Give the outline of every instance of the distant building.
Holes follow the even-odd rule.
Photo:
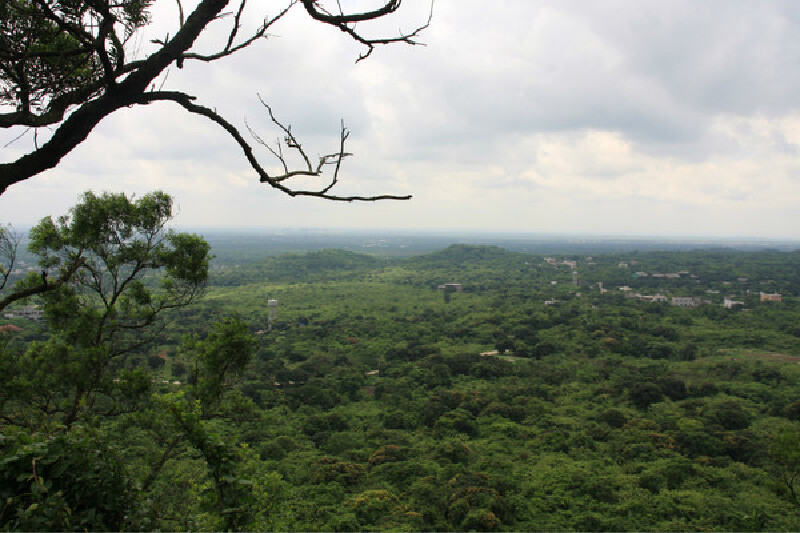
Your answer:
[[[278,301],[275,299],[268,299],[268,331],[271,331],[275,320],[277,315]]]
[[[32,320],[41,320],[43,316],[43,311],[36,305],[28,305],[19,309],[8,312],[4,314],[4,318],[24,318]]]
[[[692,308],[700,305],[701,301],[700,297],[672,297],[671,301],[671,305],[680,307],[685,308]]]
[[[760,292],[760,302],[772,301],[781,302],[782,300],[782,294],[778,293],[768,293]]]
[[[0,333],[14,333],[19,332],[24,330],[20,327],[12,324],[7,324],[5,325],[0,325]]]
[[[744,302],[740,301],[736,301],[731,299],[725,298],[723,304],[724,308],[730,309],[736,306],[740,305],[744,306]]]

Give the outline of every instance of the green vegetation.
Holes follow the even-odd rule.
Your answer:
[[[163,310],[154,341],[107,358],[111,339],[89,344],[60,325],[91,323],[90,318],[69,322],[55,312],[75,299],[56,290],[41,297],[48,322],[10,319],[24,331],[0,333],[2,400],[0,490],[4,505],[0,519],[6,529],[397,530],[797,530],[800,525],[800,252],[710,250],[613,253],[552,259],[488,246],[457,246],[424,255],[389,260],[337,250],[275,256],[212,273],[204,297],[189,307]],[[690,309],[633,296],[698,296],[703,303]],[[96,374],[105,384],[80,397],[71,387]],[[141,289],[158,290],[161,268],[142,278]],[[73,309],[96,316],[102,309],[84,302]],[[761,293],[780,293],[783,301],[761,302]],[[277,316],[269,319],[269,299],[278,300]],[[462,291],[438,289],[446,283],[461,283]],[[77,401],[74,417],[60,405]],[[743,302],[729,309],[722,306],[724,298]]]

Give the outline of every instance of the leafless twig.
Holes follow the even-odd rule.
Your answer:
[[[246,4],[246,0],[242,0],[235,14],[233,24],[228,36],[226,44],[222,50],[212,54],[201,54],[190,52],[183,54],[182,59],[189,59],[209,62],[214,61],[233,54],[252,45],[256,40],[268,37],[267,30],[285,16],[288,11],[296,4],[298,0],[292,0],[285,8],[272,18],[265,19],[259,28],[250,36],[238,44],[233,44],[241,28],[241,20]]]
[[[257,143],[266,147],[280,162],[284,169],[282,174],[275,175],[268,172],[257,159],[252,147],[242,135],[239,130],[214,110],[195,103],[195,98],[184,93],[164,91],[146,93],[138,99],[136,103],[145,104],[160,101],[171,101],[177,103],[189,112],[200,115],[212,121],[224,129],[240,147],[253,170],[258,174],[260,181],[290,196],[310,196],[329,200],[351,202],[355,201],[406,200],[411,199],[410,195],[342,196],[329,193],[338,182],[338,176],[342,160],[352,155],[344,149],[349,133],[342,122],[340,134],[339,148],[336,152],[320,156],[315,166],[289,127],[281,123],[275,116],[268,104],[262,101],[272,121],[284,134],[283,142],[272,148],[258,136],[254,136]],[[298,177],[324,177],[325,166],[334,165],[333,172],[327,184],[316,189],[296,188],[290,185],[290,179]],[[304,167],[293,171],[281,149],[282,144],[291,150],[297,151],[303,161]]]
[[[420,35],[431,23],[433,14],[434,0],[431,0],[429,15],[424,24],[409,32],[400,31],[396,37],[371,38],[367,37],[358,32],[357,24],[378,19],[397,11],[401,5],[402,0],[389,0],[381,7],[372,11],[346,14],[342,12],[341,5],[337,2],[340,11],[339,15],[334,15],[323,8],[318,0],[301,0],[308,14],[314,19],[336,27],[356,41],[367,47],[365,51],[359,56],[356,62],[360,62],[370,56],[375,46],[401,42],[411,45],[425,45],[417,40]]]

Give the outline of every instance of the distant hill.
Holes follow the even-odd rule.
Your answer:
[[[226,270],[215,274],[212,284],[228,285],[232,283],[240,284],[260,281],[285,282],[316,281],[326,278],[337,278],[381,266],[386,262],[372,256],[341,250],[325,249],[301,254],[289,254],[271,257],[256,265],[250,265],[235,269]]]
[[[454,244],[442,250],[423,255],[410,258],[404,262],[405,265],[429,268],[446,268],[458,266],[465,264],[478,264],[493,265],[504,264],[510,261],[523,260],[526,256],[520,253],[512,252],[496,246],[486,245],[474,245]]]
[[[300,255],[284,255],[271,258],[265,262],[265,266],[275,271],[284,271],[288,273],[306,272],[307,273],[327,271],[346,271],[367,268],[374,268],[383,262],[373,256],[337,249],[324,249]]]

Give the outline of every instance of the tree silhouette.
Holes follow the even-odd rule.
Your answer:
[[[156,82],[171,64],[181,69],[186,61],[214,62],[224,59],[265,39],[268,31],[298,4],[312,19],[336,28],[365,47],[357,61],[369,56],[377,46],[394,43],[419,44],[418,37],[430,22],[430,17],[414,30],[390,36],[367,36],[365,24],[391,16],[400,9],[402,0],[385,0],[377,9],[361,12],[344,12],[340,3],[320,0],[289,0],[252,33],[243,36],[241,25],[248,0],[200,0],[186,18],[179,0],[179,25],[175,34],[152,42],[159,47],[144,59],[130,59],[127,53],[133,37],[151,22],[149,8],[153,0],[4,0],[0,5],[0,128],[50,128],[54,131],[47,141],[13,161],[0,164],[0,195],[10,186],[57,166],[63,157],[87,139],[99,122],[120,109],[160,102],[172,102],[192,114],[203,116],[220,127],[237,143],[261,182],[291,196],[311,196],[340,201],[372,201],[384,199],[407,199],[411,196],[386,195],[370,196],[341,196],[331,192],[337,184],[342,161],[351,154],[344,148],[350,132],[341,124],[339,147],[313,161],[288,126],[278,120],[270,107],[262,101],[271,121],[283,131],[283,139],[273,147],[254,134],[255,142],[266,146],[279,162],[282,169],[279,173],[269,173],[254,155],[253,146],[238,129],[211,107],[201,104],[188,91],[161,90]],[[225,45],[211,53],[200,53],[193,48],[197,40],[213,26],[226,23],[230,25]],[[313,188],[293,186],[293,177],[324,177],[323,183]],[[285,156],[294,152],[302,161],[300,168],[291,168]],[[232,17],[226,17],[225,9],[232,5],[235,10]]]

